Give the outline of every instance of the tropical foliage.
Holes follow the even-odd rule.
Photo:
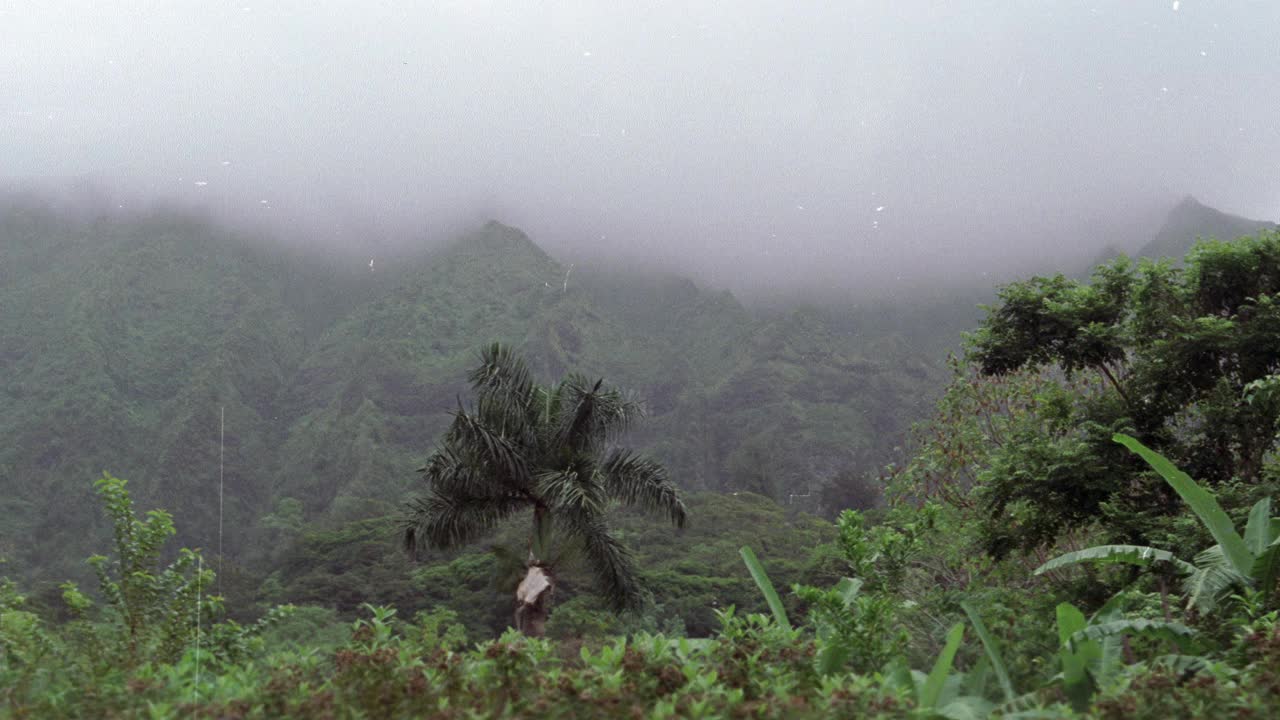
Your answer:
[[[934,390],[937,365],[890,327],[847,326],[843,313],[795,308],[767,314],[682,278],[633,272],[620,277],[580,265],[572,272],[518,230],[494,222],[458,238],[430,238],[409,248],[374,248],[321,254],[290,249],[173,210],[91,219],[67,215],[37,202],[0,198],[0,433],[0,551],[10,572],[38,584],[90,578],[78,561],[110,538],[84,479],[108,469],[130,479],[137,499],[172,512],[182,544],[215,548],[220,486],[225,519],[224,568],[257,585],[278,568],[295,526],[313,529],[392,515],[417,491],[410,472],[424,461],[424,447],[446,431],[479,347],[498,340],[518,350],[538,377],[557,378],[582,370],[634,390],[645,399],[648,418],[630,437],[631,446],[661,462],[685,491],[754,492],[819,515],[843,510],[846,483],[864,503],[875,502],[862,477],[875,469]]]
[[[880,478],[863,471],[866,429],[894,424],[877,415],[903,376],[863,366],[821,310],[742,319],[740,305],[678,284],[664,288],[659,311],[634,287],[611,300],[542,279],[556,265],[519,235],[493,227],[432,270],[405,264],[397,278],[293,295],[272,284],[273,271],[242,277],[245,285],[202,295],[213,316],[189,313],[182,329],[147,325],[155,307],[182,296],[200,263],[173,269],[188,248],[180,222],[160,245],[123,236],[103,240],[161,279],[134,295],[135,274],[53,263],[40,247],[50,228],[38,214],[8,219],[0,300],[21,299],[19,316],[0,315],[0,354],[22,371],[2,391],[39,416],[31,426],[6,404],[0,427],[21,446],[0,450],[0,473],[22,473],[0,516],[7,537],[52,538],[49,548],[3,545],[17,580],[0,579],[0,714],[16,717],[482,717],[1271,718],[1280,702],[1280,671],[1276,426],[1280,405],[1273,298],[1280,265],[1275,234],[1198,246],[1182,264],[1110,262],[1086,282],[1044,277],[1007,287],[963,355],[951,359],[952,381]],[[258,419],[226,435],[229,460],[260,459],[271,487],[228,473],[228,519],[251,528],[214,563],[189,540],[212,537],[213,460],[199,442],[215,429],[194,406],[226,398],[229,416]],[[92,487],[81,467],[138,431],[168,422],[167,435],[121,455],[123,466],[152,474],[136,486],[106,474]],[[539,638],[512,631],[511,594],[530,591],[531,569],[556,590]],[[672,470],[617,446],[638,405],[632,397],[573,370],[588,366],[643,390],[655,416],[627,436]],[[469,383],[460,359],[474,352],[471,317],[496,317],[493,336],[520,336],[528,367],[502,346],[488,346]],[[84,541],[109,548],[78,569],[30,563]],[[39,350],[64,344],[91,357],[67,388],[52,386],[75,366],[45,361]],[[848,453],[796,457],[846,436],[812,430],[828,422],[861,438]],[[84,287],[69,324],[48,320],[66,283]],[[218,244],[204,260],[228,273],[247,256]],[[93,325],[92,303],[111,303],[121,338]],[[60,421],[89,438],[77,452],[47,427]],[[139,501],[174,500],[176,513],[135,511]],[[623,324],[649,328],[659,348],[616,330]],[[54,244],[76,257],[89,238],[72,234]],[[685,333],[689,353],[678,361],[661,358]],[[439,437],[416,489],[410,473]],[[273,320],[228,326],[242,311]],[[73,509],[61,516],[35,512],[60,502]],[[680,524],[676,529],[645,516],[654,509]],[[599,361],[610,343],[625,360]],[[445,291],[448,272],[468,281]],[[847,403],[861,391],[880,399]]]
[[[997,552],[1043,546],[1062,532],[1080,528],[1107,514],[1117,542],[1145,545],[1171,529],[1162,518],[1177,512],[1176,496],[1110,443],[1113,432],[1133,433],[1205,483],[1215,486],[1237,480],[1254,486],[1266,479],[1265,459],[1275,446],[1280,408],[1259,391],[1276,371],[1280,348],[1280,273],[1280,232],[1261,232],[1255,237],[1198,243],[1180,268],[1170,262],[1144,260],[1136,266],[1123,257],[1098,268],[1088,284],[1062,276],[1040,277],[1006,286],[985,322],[973,336],[973,360],[988,377],[1050,367],[1072,378],[1091,373],[1102,383],[1095,391],[1046,408],[1051,432],[1019,434],[992,459],[981,495],[993,534],[988,547]]]
[[[1244,535],[1238,533],[1214,496],[1167,460],[1132,437],[1118,434],[1115,439],[1141,456],[1159,473],[1188,505],[1217,543],[1196,555],[1194,563],[1178,559],[1170,551],[1138,546],[1098,546],[1068,553],[1046,563],[1036,570],[1038,574],[1081,562],[1102,563],[1121,562],[1144,567],[1157,563],[1165,564],[1184,577],[1184,589],[1188,607],[1210,611],[1228,590],[1250,590],[1260,593],[1260,601],[1267,605],[1274,593],[1280,561],[1280,517],[1271,516],[1271,498],[1262,498],[1250,510]]]

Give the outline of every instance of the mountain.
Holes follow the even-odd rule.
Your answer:
[[[1254,220],[1232,215],[1202,204],[1191,196],[1186,196],[1170,210],[1156,234],[1138,250],[1132,257],[1156,259],[1169,258],[1179,262],[1199,239],[1212,239],[1228,241],[1278,227],[1274,222]],[[1073,275],[1086,280],[1097,266],[1108,263],[1126,253],[1115,244],[1110,244],[1098,253],[1090,262]]]
[[[168,211],[137,217],[74,219],[32,203],[0,208],[0,419],[0,555],[50,581],[73,568],[104,533],[89,482],[105,469],[129,480],[141,507],[163,507],[174,513],[182,543],[211,550],[221,543],[232,560],[267,564],[275,552],[260,521],[298,509],[312,522],[396,513],[454,408],[469,399],[465,379],[480,347],[495,340],[517,346],[544,380],[575,370],[633,389],[646,401],[650,416],[628,440],[666,462],[677,482],[688,489],[750,490],[818,509],[812,487],[842,472],[877,469],[940,381],[942,371],[894,332],[850,331],[840,319],[810,307],[760,317],[727,293],[703,290],[685,278],[614,275],[565,267],[517,229],[492,222],[443,249],[421,251],[375,273],[361,263],[322,260],[234,234],[200,218]],[[225,538],[218,537],[218,507],[223,506]]]
[[[1136,255],[1140,257],[1159,258],[1182,258],[1198,239],[1233,240],[1242,236],[1252,235],[1260,231],[1277,228],[1276,223],[1249,219],[1225,213],[1199,203],[1195,198],[1187,196],[1171,210],[1162,226],[1153,238]]]
[[[217,504],[219,406],[241,421],[227,440],[231,509],[253,505],[265,488],[253,486],[240,470],[270,452],[275,398],[303,356],[304,343],[283,270],[268,256],[208,224],[187,218],[156,217],[117,222],[69,222],[35,207],[6,211],[0,223],[0,353],[6,370],[0,378],[0,435],[0,485],[6,505],[0,513],[0,555],[32,559],[62,554],[61,546],[80,546],[95,521],[90,481],[105,469],[136,480],[140,501],[164,506],[192,522],[191,530],[208,538],[203,509]]]
[[[479,347],[497,340],[518,346],[543,379],[581,370],[639,392],[650,413],[631,439],[666,462],[683,487],[701,489],[735,489],[742,480],[743,453],[754,448],[778,468],[774,497],[852,466],[870,470],[874,453],[902,433],[935,368],[900,348],[878,360],[851,337],[833,332],[819,315],[800,312],[782,320],[758,321],[729,294],[704,292],[686,280],[668,278],[651,285],[636,281],[614,296],[607,284],[580,282],[519,230],[493,222],[447,249],[378,300],[357,307],[319,340],[285,393],[294,420],[280,455],[291,462],[276,484],[283,496],[297,498],[310,512],[342,512],[366,499],[396,500],[416,482],[412,473],[448,422],[448,412],[467,396],[465,377]]]

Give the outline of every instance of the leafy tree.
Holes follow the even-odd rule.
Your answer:
[[[1009,549],[1051,544],[1069,536],[1071,527],[1090,522],[1109,493],[1109,483],[1128,471],[1124,463],[1083,466],[1064,460],[1075,454],[1093,452],[1095,434],[1106,429],[1074,423],[1079,406],[1095,401],[1106,389],[1095,378],[1078,375],[1070,379],[1050,368],[1025,368],[1000,375],[984,375],[978,367],[952,355],[949,361],[953,375],[930,417],[913,425],[904,462],[888,465],[883,480],[889,507],[907,509],[930,501],[942,504],[964,538],[962,545],[974,540],[995,557],[1003,556]]]
[[[107,606],[105,615],[112,621],[112,632],[104,636],[109,644],[120,644],[119,648],[111,648],[107,657],[114,662],[123,661],[131,666],[153,658],[173,661],[185,650],[202,616],[207,619],[221,612],[222,599],[210,593],[214,577],[213,570],[204,568],[198,553],[184,547],[175,561],[164,567],[159,566],[163,547],[176,532],[171,516],[162,510],[151,510],[143,521],[136,517],[125,481],[105,473],[95,484],[114,527],[115,558],[96,555],[87,560],[98,576],[98,586]],[[63,586],[63,600],[78,614],[85,615],[93,606],[93,601],[70,582]]]
[[[572,374],[557,384],[543,387],[534,381],[524,361],[506,347],[495,343],[482,351],[481,362],[468,378],[477,397],[474,410],[459,407],[442,443],[421,470],[428,487],[426,493],[412,502],[403,533],[404,546],[412,552],[428,547],[447,548],[465,544],[519,512],[532,510],[525,575],[516,592],[516,627],[523,632],[540,636],[543,631],[555,585],[555,569],[564,556],[553,551],[571,546],[581,552],[598,583],[598,589],[616,610],[638,605],[642,593],[629,551],[609,530],[605,517],[611,500],[666,514],[675,525],[684,526],[686,509],[662,465],[611,444],[642,412],[638,402],[615,388]]]
[[[215,586],[215,573],[205,565],[199,551],[181,547],[172,563],[163,564],[164,547],[176,532],[171,516],[163,510],[148,511],[143,519],[138,519],[126,481],[106,473],[94,484],[114,529],[113,556],[94,555],[87,560],[98,576],[97,594],[102,597],[102,607],[70,581],[62,585],[62,599],[79,619],[71,624],[82,645],[83,660],[95,666],[92,672],[109,672],[120,667],[131,668],[150,662],[174,662],[190,651],[193,643],[202,643],[211,659],[234,660],[244,657],[262,632],[292,612],[290,605],[271,608],[248,627],[222,618],[225,599],[210,592]]]
[[[1230,243],[1202,242],[1193,249],[1182,268],[1144,260],[1137,266],[1123,258],[1098,268],[1088,284],[1058,276],[1014,283],[1001,290],[999,302],[973,337],[971,356],[984,374],[1000,376],[1026,369],[1054,368],[1071,377],[1094,372],[1106,389],[1044,408],[1056,420],[1053,434],[1024,433],[1005,445],[992,462],[982,498],[991,525],[1005,529],[988,547],[997,551],[1045,544],[1064,529],[1084,526],[1106,515],[1111,532],[1130,542],[1143,542],[1160,526],[1154,517],[1176,513],[1179,505],[1169,489],[1144,472],[1144,468],[1109,441],[1114,432],[1132,432],[1193,475],[1215,485],[1236,477],[1253,484],[1263,478],[1264,458],[1274,448],[1280,421],[1280,403],[1271,402],[1268,381],[1280,364],[1280,233],[1265,232]]]

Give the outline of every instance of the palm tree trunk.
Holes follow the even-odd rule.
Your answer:
[[[525,576],[517,587],[515,603],[515,627],[522,633],[529,636],[540,637],[545,634],[545,624],[549,613],[555,581],[549,566],[543,561],[550,535],[550,521],[548,509],[538,503],[534,509]]]
[[[550,610],[555,581],[549,567],[532,561],[516,591],[515,628],[526,636],[539,637],[545,635],[545,626]]]

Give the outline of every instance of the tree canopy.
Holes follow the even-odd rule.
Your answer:
[[[1144,470],[1109,442],[1112,432],[1132,432],[1202,480],[1216,485],[1236,477],[1250,484],[1261,480],[1264,456],[1275,447],[1280,407],[1255,392],[1280,370],[1280,233],[1264,232],[1232,242],[1204,241],[1193,249],[1182,268],[1165,261],[1118,259],[1095,270],[1089,283],[1063,277],[1039,277],[1005,286],[980,329],[971,336],[971,358],[983,374],[994,376],[1051,368],[1071,376],[1093,372],[1106,381],[1103,389],[1043,410],[1056,417],[1054,433],[1023,432],[992,462],[984,500],[995,525],[1005,527],[992,542],[993,549],[1042,544],[1060,530],[1096,520],[1110,506],[1141,510],[1131,518],[1172,508],[1168,491],[1158,483],[1134,480]],[[1132,523],[1119,531],[1137,542],[1149,529]],[[1009,522],[1017,505],[1028,508],[1035,522]]]

